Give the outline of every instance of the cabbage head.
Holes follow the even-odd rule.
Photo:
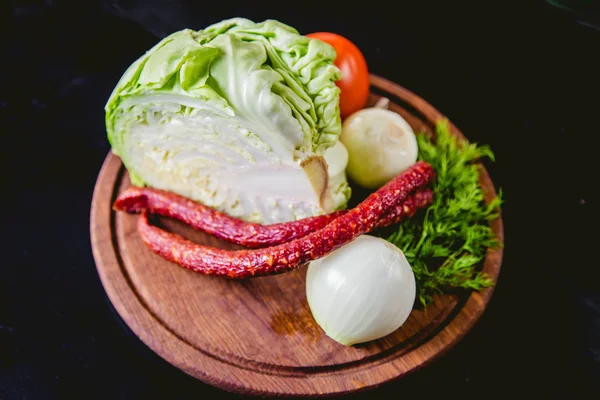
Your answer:
[[[341,151],[327,151],[338,143],[341,127],[339,108],[339,89],[334,82],[342,77],[340,70],[333,64],[336,54],[329,44],[300,35],[294,28],[273,20],[256,23],[240,17],[220,22],[200,31],[186,29],[172,34],[162,40],[130,66],[119,81],[105,107],[107,132],[113,153],[121,158],[133,184],[171,191],[242,219],[265,224],[295,220],[344,208],[351,193],[344,172],[345,165],[332,158]]]

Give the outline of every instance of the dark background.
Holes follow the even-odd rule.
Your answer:
[[[197,29],[229,17],[241,16],[256,20],[276,18],[306,33],[329,30],[347,36],[363,50],[371,71],[388,78],[421,95],[454,122],[473,141],[491,144],[498,161],[487,166],[497,187],[504,189],[505,258],[497,289],[483,317],[463,341],[441,359],[419,372],[356,397],[501,397],[528,394],[543,397],[592,398],[600,394],[600,278],[598,258],[598,137],[600,133],[600,20],[596,1],[562,1],[571,11],[542,1],[434,2],[393,1],[395,10],[385,8],[384,2],[363,2],[361,7],[299,1],[273,3],[217,1],[78,1],[4,1],[0,10],[2,35],[1,144],[2,260],[0,264],[0,399],[182,399],[236,396],[203,384],[167,364],[142,344],[121,321],[105,295],[96,272],[89,241],[89,207],[96,176],[109,149],[104,128],[103,105],[125,68],[161,37],[184,27]]]

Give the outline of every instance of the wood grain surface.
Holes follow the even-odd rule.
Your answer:
[[[118,193],[131,184],[119,158],[109,154],[99,174],[92,203],[90,227],[93,251],[101,281],[112,303],[125,322],[144,343],[170,363],[196,378],[229,391],[264,395],[309,396],[342,394],[373,387],[402,376],[423,366],[449,349],[466,334],[480,316],[492,294],[493,287],[473,294],[438,296],[426,311],[416,308],[400,329],[382,339],[358,346],[345,347],[328,338],[312,318],[305,296],[305,267],[282,275],[238,281],[200,275],[168,262],[151,252],[139,239],[136,229],[137,215],[112,212],[111,205]],[[391,100],[390,108],[404,117],[414,129],[432,132],[436,120],[444,117],[424,100],[405,89],[380,77],[372,75],[371,105],[383,95]],[[226,248],[236,247],[171,220],[159,219],[162,226],[196,242]],[[488,250],[483,269],[496,282],[502,261],[502,249]],[[497,194],[483,166],[481,182],[488,201]],[[497,237],[503,243],[503,221],[499,218],[491,224]],[[454,133],[464,138],[458,129],[451,124]]]

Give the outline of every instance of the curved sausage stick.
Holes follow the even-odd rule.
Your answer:
[[[129,212],[139,212],[146,209],[152,214],[156,214],[176,219],[198,230],[203,231],[226,241],[249,247],[264,247],[284,243],[303,236],[320,229],[336,218],[345,213],[345,211],[340,211],[321,216],[311,217],[296,221],[267,225],[247,222],[230,216],[200,203],[170,192],[148,188],[131,187],[117,197],[112,209]]]
[[[229,251],[193,243],[179,236],[163,230],[150,224],[147,217],[147,211],[143,211],[138,223],[138,230],[143,242],[156,253],[167,259],[193,271],[205,274],[223,276],[237,279],[258,276],[278,274],[294,269],[305,263],[319,258],[325,255],[375,228],[382,217],[394,210],[395,206],[416,189],[425,185],[433,178],[434,172],[430,165],[424,162],[418,162],[376,191],[356,207],[334,220],[322,229],[306,236],[280,245],[262,249]],[[404,216],[412,216],[417,209],[410,209]]]
[[[266,247],[281,244],[307,235],[322,228],[336,218],[346,213],[347,210],[338,211],[326,215],[311,217],[296,221],[267,225],[246,222],[174,193],[156,189],[148,188],[131,187],[118,196],[113,206],[115,210],[130,212],[139,212],[146,209],[150,213],[176,219],[187,224],[195,229],[200,230],[226,241],[252,248]],[[406,199],[412,201],[408,207],[422,208],[431,202],[432,194],[427,188],[412,195]],[[396,210],[380,221],[379,227],[388,226],[394,223],[394,219],[397,214],[401,217],[406,207],[403,203],[396,206]]]
[[[383,228],[397,223],[408,218],[412,217],[417,210],[429,206],[433,201],[433,193],[431,189],[426,188],[424,189],[419,189],[408,197],[385,216],[377,223],[376,228]]]

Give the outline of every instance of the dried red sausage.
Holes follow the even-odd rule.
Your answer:
[[[320,216],[307,218],[297,221],[267,225],[246,222],[179,195],[159,189],[131,187],[118,196],[113,206],[115,210],[130,212],[139,212],[145,209],[152,214],[156,214],[179,220],[198,230],[201,230],[226,241],[253,248],[278,245],[307,235],[322,228],[336,218],[348,212],[340,211]],[[431,202],[432,194],[425,189],[408,197],[406,201],[413,202],[406,206],[402,203],[396,206],[397,210],[392,212],[381,221],[378,226],[387,226],[394,223],[395,219],[401,218],[405,208],[421,208]]]
[[[410,193],[428,183],[434,177],[434,172],[430,165],[424,162],[418,162],[372,194],[358,206],[332,221],[323,228],[304,237],[276,246],[261,249],[229,251],[196,244],[150,224],[147,218],[147,211],[143,211],[138,223],[138,230],[143,241],[147,245],[156,253],[169,260],[199,273],[239,278],[277,274],[291,270],[305,263],[319,258],[351,241],[360,235],[368,232],[377,226],[381,219],[395,209],[397,204],[405,200]],[[412,215],[415,210],[410,209],[406,215]]]
[[[226,241],[250,247],[264,247],[284,243],[303,236],[320,229],[346,211],[341,211],[291,222],[267,225],[246,222],[223,213],[204,205],[173,193],[154,189],[133,187],[120,194],[113,205],[113,209],[130,212],[137,212],[146,209],[152,214],[156,214],[176,219],[181,221],[196,229],[201,230]]]
[[[378,222],[376,227],[380,228],[390,226],[413,216],[416,211],[429,205],[433,202],[433,193],[431,189],[425,188],[418,190],[409,196]]]

